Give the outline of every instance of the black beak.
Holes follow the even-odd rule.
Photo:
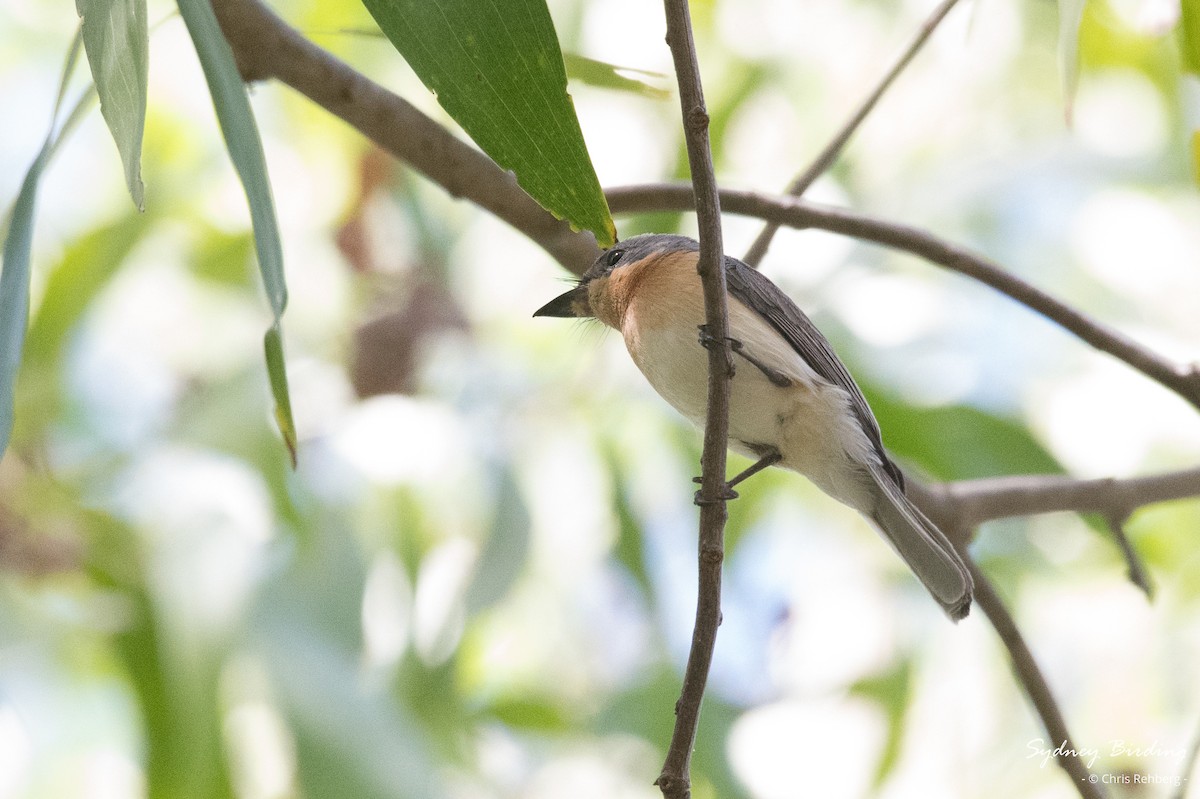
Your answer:
[[[586,284],[581,284],[558,296],[536,311],[532,316],[536,317],[576,317],[586,315],[588,289]]]

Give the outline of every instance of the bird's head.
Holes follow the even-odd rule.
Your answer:
[[[573,288],[555,298],[535,312],[533,316],[595,318],[616,328],[639,281],[634,277],[667,256],[680,255],[697,259],[699,246],[695,240],[684,236],[664,234],[643,234],[620,242],[601,254]]]

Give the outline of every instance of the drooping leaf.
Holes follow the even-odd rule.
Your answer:
[[[296,437],[289,397],[279,323],[287,303],[287,292],[283,266],[282,250],[263,148],[244,84],[237,69],[233,54],[220,29],[209,0],[177,0],[180,11],[197,52],[213,101],[217,116],[231,159],[245,190],[248,202],[261,275],[274,318],[274,323],[266,334],[265,345],[268,371],[275,404],[275,418],[295,465],[296,459]]]
[[[1073,101],[1078,83],[1079,63],[1079,36],[1086,0],[1058,0],[1059,24],[1058,48],[1061,74],[1067,118],[1069,123],[1072,116]]]
[[[77,33],[67,56],[49,131],[43,145],[26,174],[14,204],[5,239],[0,270],[0,457],[7,449],[13,423],[16,378],[20,367],[29,313],[30,266],[33,230],[37,193],[41,177],[53,151],[55,138],[55,125],[81,45],[82,34]]]
[[[465,599],[468,613],[473,615],[497,602],[505,596],[519,575],[525,564],[529,549],[529,513],[512,470],[507,463],[498,467],[499,488],[495,503],[495,514],[489,536],[482,549]]]
[[[38,184],[47,159],[48,143],[43,148],[26,174],[15,205],[3,253],[3,269],[0,273],[0,454],[6,451],[13,423],[16,377],[20,366],[28,318],[31,251],[34,215]]]
[[[627,571],[648,598],[654,594],[646,558],[642,525],[632,504],[627,488],[624,468],[617,453],[610,447],[606,447],[604,452],[612,487],[610,501],[618,521],[618,534],[613,551],[613,556]]]
[[[850,692],[877,702],[884,711],[887,719],[887,739],[873,778],[873,788],[880,788],[898,761],[904,740],[904,730],[909,708],[912,682],[912,670],[909,661],[900,661],[894,668],[884,673],[863,679],[850,687]]]
[[[59,262],[51,270],[34,316],[31,320],[18,377],[22,389],[15,413],[19,430],[41,429],[58,416],[64,391],[62,361],[71,334],[96,296],[110,280],[146,230],[145,217],[132,210],[115,223],[90,231],[68,246]]]
[[[141,176],[141,154],[147,99],[148,65],[148,26],[145,0],[76,0],[76,8],[81,20],[84,46],[100,100],[102,113],[122,159],[126,182],[132,198],[139,211],[144,209],[144,191]]]
[[[363,0],[367,10],[449,115],[503,168],[513,170],[520,186],[552,214],[594,234],[601,246],[610,246],[615,239],[615,228],[587,150],[570,95],[566,92],[566,75],[563,59],[545,0],[443,0],[434,4],[423,0]]]
[[[290,396],[283,351],[280,324],[277,322],[268,329],[264,341],[266,361],[270,386],[275,403],[275,412],[276,422],[289,452],[293,467],[297,466],[297,436],[290,404]]]

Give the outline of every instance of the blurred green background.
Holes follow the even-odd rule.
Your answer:
[[[172,3],[151,0],[150,98],[144,156],[147,213],[133,211],[104,121],[95,111],[63,148],[43,184],[34,245],[33,303],[12,446],[0,465],[0,799],[654,797],[692,623],[699,436],[644,385],[617,337],[585,324],[529,317],[563,287],[564,273],[535,245],[475,208],[454,201],[290,90],[270,82],[251,89],[278,205],[291,298],[284,329],[300,451],[295,473],[273,425],[260,339],[270,320],[257,275],[244,197],[228,162],[193,50]],[[923,227],[978,249],[1033,283],[1181,362],[1200,351],[1200,209],[1188,159],[1190,79],[1181,79],[1171,3],[1093,0],[1080,28],[1081,71],[1068,126],[1054,5],[980,0],[957,8],[811,196]],[[694,762],[695,797],[1060,797],[1074,790],[1037,748],[1044,733],[1010,674],[1006,654],[979,613],[954,627],[864,522],[790,473],[757,476],[731,507],[724,618]],[[1200,460],[1200,422],[1183,401],[991,291],[906,257],[819,232],[782,231],[763,266],[827,332],[869,395],[889,445],[908,466],[937,480],[1041,472],[1128,476],[1191,466]],[[1160,588],[1152,605],[1126,580],[1118,551],[1101,527],[1068,513],[986,525],[972,549],[1013,609],[1097,774],[1179,775],[1200,727],[1200,503],[1192,499],[1141,510],[1127,526]],[[728,1],[693,3],[719,177],[726,186],[777,191],[816,153],[931,10],[930,2]],[[661,7],[632,0],[555,0],[550,3],[564,51],[650,73],[651,90],[570,86],[603,185],[686,177]],[[69,5],[0,0],[0,197],[7,208],[45,133],[75,15]],[[311,38],[445,122],[433,99],[353,2],[276,2],[273,7]],[[665,214],[618,219],[619,234],[695,228],[692,218]],[[727,251],[743,253],[759,223],[726,218]],[[1129,786],[1113,795],[1167,796],[1174,786]],[[1113,754],[1114,741],[1147,752]]]

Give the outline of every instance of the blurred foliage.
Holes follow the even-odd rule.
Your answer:
[[[79,125],[43,176],[29,259],[30,324],[16,383],[13,442],[0,467],[0,798],[650,797],[670,732],[694,604],[694,486],[700,439],[645,388],[613,335],[527,317],[559,288],[557,268],[529,242],[431,188],[292,92],[269,83],[252,88],[287,264],[290,308],[284,341],[301,459],[293,472],[272,427],[260,335],[268,320],[255,267],[256,244],[188,35],[171,6],[151,3],[144,215],[130,208],[126,172],[97,113]],[[1195,125],[1185,106],[1195,7],[1185,1],[1181,21],[1113,0],[1082,6],[1072,127],[1065,126],[1056,10],[1035,2],[958,8],[811,195],[923,226],[974,246],[1040,286],[1170,353],[1195,359],[1200,268],[1187,154]],[[952,628],[866,525],[791,474],[771,471],[745,483],[730,508],[725,615],[694,761],[695,797],[1066,795],[1064,777],[1028,758],[1028,742],[1041,734],[981,618]],[[1049,326],[957,279],[813,232],[782,233],[764,265],[832,335],[877,412],[887,445],[918,473],[945,480],[1032,473],[1131,474],[1181,467],[1200,457],[1200,429],[1182,404]],[[1069,514],[987,525],[973,549],[1016,613],[1085,746],[1119,738],[1173,749],[1190,742],[1199,705],[1197,501],[1143,508],[1127,525],[1162,590],[1151,608],[1127,585],[1112,541]],[[930,10],[921,3],[827,5],[761,0],[694,4],[717,165],[724,184],[775,191],[806,163]],[[654,90],[670,69],[657,5],[564,0],[550,4],[591,157],[604,184],[687,177],[676,101]],[[5,2],[0,87],[10,109],[0,152],[0,193],[13,198],[40,144],[74,20],[58,6]],[[277,9],[314,40],[445,122],[435,100],[383,41],[342,33],[371,23],[359,4],[281,3]],[[686,215],[648,214],[621,220],[621,233],[690,228]],[[725,234],[732,253],[750,242],[758,225],[730,217]],[[1167,775],[1180,764],[1144,758],[1135,767]]]

